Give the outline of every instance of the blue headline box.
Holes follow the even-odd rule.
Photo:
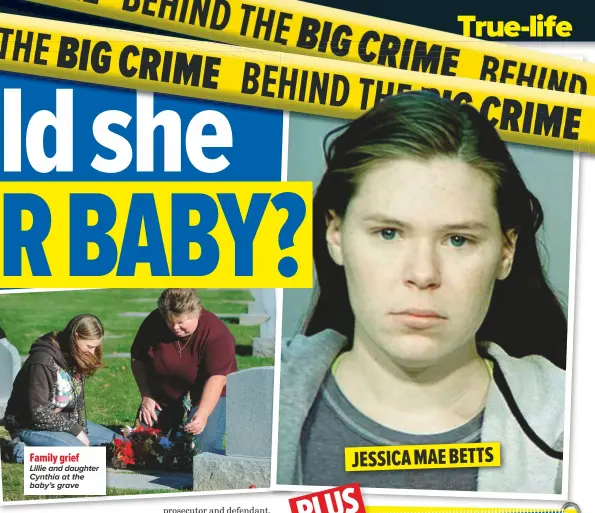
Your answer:
[[[0,181],[279,181],[282,176],[283,113],[279,111],[152,93],[9,73],[0,73],[2,112],[4,120],[0,124],[0,160],[3,164]]]

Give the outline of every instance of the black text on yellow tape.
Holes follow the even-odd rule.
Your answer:
[[[595,98],[577,95],[453,77],[444,77],[320,58],[155,36],[142,43],[137,33],[8,15],[0,15],[0,69],[11,71],[137,89],[143,89],[177,95],[343,118],[356,118],[386,96],[414,90],[430,90],[456,102],[471,103],[487,116],[506,141],[585,152],[595,152]]]
[[[32,0],[38,3],[65,8],[193,36],[246,46],[378,65],[391,68],[466,78],[582,94],[595,95],[595,64],[515,47],[367,16],[293,0],[286,0],[281,4],[272,0]]]
[[[377,471],[438,468],[485,467],[491,467],[500,466],[500,446],[499,442],[489,443],[480,443],[419,445],[382,446],[368,447],[353,447],[345,448],[345,471]]]

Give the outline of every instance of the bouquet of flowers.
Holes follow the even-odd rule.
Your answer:
[[[122,430],[123,439],[115,439],[112,443],[111,451],[112,455],[111,462],[114,468],[124,469],[141,468],[158,468],[176,470],[191,470],[193,458],[198,452],[193,435],[181,430],[169,436],[163,436],[159,430],[149,427],[144,427],[137,422],[135,428],[127,427]]]
[[[190,410],[189,398],[185,398],[184,403],[186,411],[183,422],[177,430],[172,430],[168,436],[163,434],[160,430],[154,428],[141,425],[138,419],[134,428],[127,426],[122,430],[123,439],[115,439],[110,446],[111,463],[114,468],[124,469],[143,468],[157,468],[173,470],[191,470],[194,456],[199,453],[195,440],[195,436],[183,430]]]

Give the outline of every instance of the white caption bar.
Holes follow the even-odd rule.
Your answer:
[[[106,447],[25,447],[24,474],[24,495],[106,495]]]

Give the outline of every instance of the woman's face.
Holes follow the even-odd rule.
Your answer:
[[[96,353],[96,349],[100,346],[102,342],[102,338],[96,339],[89,339],[83,338],[76,334],[75,337],[76,344],[80,351],[84,354],[95,355]]]
[[[195,331],[198,325],[199,315],[198,313],[189,313],[174,317],[170,317],[166,319],[167,326],[177,337],[182,338],[189,336]]]
[[[336,263],[344,266],[351,305],[355,316],[354,344],[364,344],[375,356],[388,357],[405,368],[424,368],[460,351],[468,351],[487,313],[495,281],[507,277],[512,263],[516,235],[510,231],[511,244],[503,235],[494,201],[494,185],[484,173],[458,160],[442,158],[425,161],[401,159],[379,163],[365,174],[342,219],[332,217],[327,232],[330,253]]]

